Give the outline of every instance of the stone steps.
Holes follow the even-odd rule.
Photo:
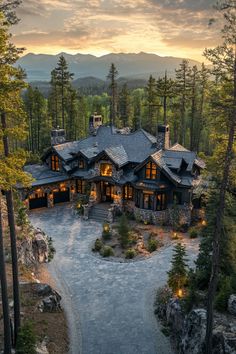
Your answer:
[[[93,219],[93,220],[101,222],[106,222],[108,219],[108,208],[105,208],[98,205],[94,205],[96,206],[93,206],[89,213],[89,219]]]

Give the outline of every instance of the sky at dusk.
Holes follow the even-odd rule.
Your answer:
[[[157,54],[163,56],[174,56],[190,58],[203,61],[202,53],[204,48],[214,46],[218,43],[219,30],[216,25],[208,26],[209,19],[215,16],[215,11],[213,7],[215,0],[89,0],[85,1],[79,0],[24,0],[18,11],[18,15],[21,19],[20,23],[14,27],[13,34],[14,43],[27,48],[25,53],[29,52],[51,54],[56,54],[60,52],[75,53],[90,53],[98,56],[108,53],[130,52],[135,53],[142,51]]]

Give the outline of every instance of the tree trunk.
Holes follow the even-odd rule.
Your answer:
[[[10,190],[6,191],[6,196],[8,215],[8,220],[10,232],[11,248],[12,263],[13,281],[13,287],[14,309],[14,344],[16,344],[17,335],[20,325],[20,297],[19,292],[18,269],[18,263],[17,254],[16,237],[15,222],[13,202],[13,196],[11,188]],[[9,143],[7,135],[3,135],[4,154],[6,157],[9,156]],[[1,117],[1,121],[3,134],[7,127],[6,122],[6,114],[2,112]]]
[[[1,191],[0,193],[0,276],[1,284],[2,306],[3,313],[4,331],[4,354],[11,354],[11,328],[10,324],[9,305],[8,300],[7,281],[6,277],[5,260],[4,250],[3,237],[2,212],[1,203]]]

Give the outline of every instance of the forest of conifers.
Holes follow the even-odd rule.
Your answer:
[[[214,118],[216,106],[214,102],[218,101],[221,95],[227,94],[226,87],[212,76],[204,64],[200,68],[190,66],[187,60],[183,60],[177,69],[175,79],[169,78],[168,73],[163,77],[156,79],[150,75],[145,88],[129,89],[127,83],[119,87],[116,80],[119,69],[112,64],[108,71],[108,80],[110,84],[110,91],[105,92],[101,95],[86,95],[72,87],[73,73],[70,73],[65,59],[62,55],[51,74],[50,91],[47,98],[37,87],[29,86],[24,95],[25,107],[27,114],[29,134],[27,148],[35,154],[40,153],[50,144],[50,128],[59,126],[65,128],[68,140],[75,140],[85,137],[88,133],[88,117],[95,112],[102,115],[104,123],[109,123],[112,115],[112,122],[118,127],[129,127],[133,130],[142,128],[155,135],[158,124],[166,123],[170,125],[172,143],[178,142],[194,151],[210,154],[214,146],[215,126]]]

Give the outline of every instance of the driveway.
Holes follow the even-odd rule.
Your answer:
[[[101,235],[102,225],[94,221],[82,221],[73,215],[70,204],[56,206],[52,209],[45,209],[33,212],[30,216],[33,225],[40,228],[53,238],[55,247],[57,251],[53,261],[49,265],[49,269],[56,281],[64,299],[64,306],[68,315],[71,344],[70,354],[172,354],[168,339],[161,332],[153,312],[153,306],[156,289],[165,284],[167,277],[166,272],[170,267],[172,252],[172,246],[168,247],[147,260],[130,263],[124,263],[112,262],[101,259],[92,254],[91,248],[95,239]],[[197,240],[188,241],[187,248],[191,262],[198,251]]]

